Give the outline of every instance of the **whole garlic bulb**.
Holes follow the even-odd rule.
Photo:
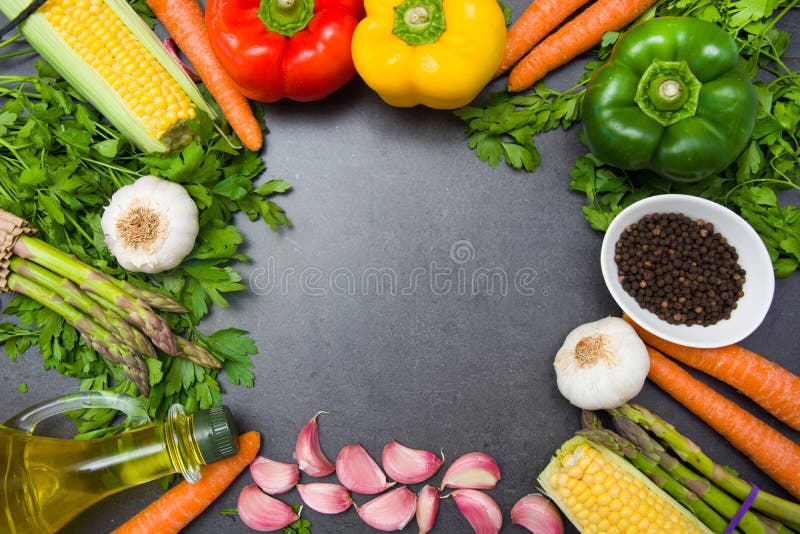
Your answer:
[[[106,244],[121,266],[128,271],[150,273],[157,273],[176,267],[193,248],[199,230],[198,209],[186,190],[180,184],[149,175],[137,179],[134,183],[122,187],[113,194],[101,218],[101,224]]]
[[[579,326],[568,334],[563,345],[557,352],[554,363],[559,391],[574,405],[583,409],[592,410],[616,408],[634,397],[641,391],[649,370],[650,360],[646,347],[633,328],[625,320],[615,317],[608,317],[597,321]]]

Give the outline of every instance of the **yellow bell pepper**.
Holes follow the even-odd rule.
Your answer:
[[[502,59],[506,40],[505,20],[497,0],[365,0],[366,17],[357,25],[352,42],[352,54],[356,70],[365,82],[388,104],[399,107],[411,107],[419,104],[438,109],[453,109],[469,104],[492,79]]]

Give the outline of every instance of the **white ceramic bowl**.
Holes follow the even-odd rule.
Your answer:
[[[755,230],[743,219],[732,211],[717,203],[695,196],[672,194],[665,194],[646,198],[629,206],[613,219],[604,238],[601,251],[601,268],[606,285],[617,303],[637,324],[664,339],[687,346],[705,348],[718,347],[739,342],[755,330],[763,320],[771,304],[775,283],[773,267],[765,246]],[[738,253],[738,263],[745,271],[745,282],[742,288],[744,295],[737,300],[737,308],[732,311],[730,318],[709,326],[695,325],[675,325],[668,323],[642,307],[624,290],[618,280],[618,269],[614,260],[615,246],[626,226],[640,220],[644,215],[653,213],[681,213],[693,219],[703,219],[713,224],[715,231],[725,237]]]

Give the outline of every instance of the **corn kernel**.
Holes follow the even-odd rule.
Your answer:
[[[179,121],[195,116],[195,106],[184,90],[103,0],[48,0],[39,10],[51,25],[80,57],[105,80],[108,85],[137,116],[147,129],[158,138]],[[152,88],[154,92],[148,95],[147,88]]]
[[[572,518],[583,532],[599,532],[605,534],[629,532],[635,533],[698,532],[698,527],[671,502],[655,491],[643,476],[636,476],[635,471],[629,470],[592,447],[579,445],[570,453],[561,458],[559,469],[551,473],[547,477],[555,493],[561,496],[560,504],[569,510]]]

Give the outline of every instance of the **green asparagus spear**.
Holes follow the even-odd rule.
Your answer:
[[[156,356],[152,346],[142,334],[138,336],[133,327],[115,314],[90,298],[73,283],[32,262],[15,256],[10,260],[9,269],[27,278],[56,293],[72,306],[91,317],[101,326],[108,330],[137,353]],[[140,342],[144,339],[144,343]]]
[[[582,416],[583,430],[576,432],[590,441],[604,446],[611,451],[626,459],[658,486],[689,510],[712,531],[719,534],[723,533],[728,525],[728,521],[701,499],[689,488],[683,485],[660,467],[656,460],[646,455],[630,441],[608,429],[602,427],[592,412],[584,411]]]
[[[94,301],[107,310],[111,317],[115,318],[119,317],[121,321],[125,322],[123,318],[126,314],[125,310],[96,294],[91,292],[86,292],[87,297]],[[149,338],[133,325],[132,331],[135,338],[137,347],[142,349],[141,354],[153,357],[157,357],[155,350]]]
[[[213,354],[205,348],[186,339],[180,336],[176,336],[176,340],[178,344],[178,356],[186,358],[203,367],[217,369],[222,367],[222,362],[212,355]]]
[[[148,306],[119,288],[107,275],[92,268],[59,249],[36,238],[22,235],[16,242],[12,250],[14,254],[39,264],[62,276],[71,280],[84,290],[93,292],[114,303],[126,311],[125,319],[141,329],[151,339],[154,344],[168,354],[173,355],[177,354],[177,345],[168,323]]]
[[[187,313],[188,311],[184,306],[167,295],[151,290],[139,287],[127,281],[118,279],[113,277],[109,278],[121,288],[121,289],[137,299],[153,308],[176,313]]]
[[[738,499],[745,500],[753,489],[750,484],[736,475],[732,470],[715,462],[703,452],[699,446],[676,430],[672,425],[641,405],[628,403],[616,408],[615,413],[628,419],[649,431],[674,452],[676,456],[721,488]],[[762,490],[757,493],[752,508],[780,521],[789,527],[796,530],[800,529],[800,503],[793,502]]]
[[[70,324],[75,327],[90,347],[110,361],[122,365],[127,377],[136,384],[139,390],[144,396],[148,396],[150,391],[149,378],[149,372],[146,362],[134,353],[113,334],[76,308],[64,301],[64,299],[50,290],[23,276],[12,272],[7,276],[7,285],[10,291],[26,296],[48,308],[62,317]]]
[[[222,362],[215,357],[212,353],[203,347],[192,342],[186,339],[176,335],[175,337],[178,348],[178,352],[176,356],[185,358],[190,360],[197,364],[207,368],[222,368]],[[90,294],[90,297],[108,309],[123,312],[117,306],[94,294]]]
[[[739,510],[741,503],[723,491],[703,476],[696,473],[672,456],[643,429],[628,419],[618,415],[614,415],[614,423],[619,433],[636,445],[649,457],[657,459],[659,465],[688,487],[692,489],[699,497],[707,502],[729,520],[733,518]],[[789,534],[790,531],[777,522],[757,516],[753,511],[748,511],[742,517],[739,523],[740,528],[746,533],[775,532]]]

